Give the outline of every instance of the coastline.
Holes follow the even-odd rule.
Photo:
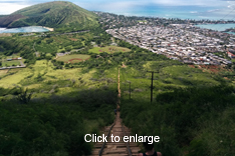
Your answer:
[[[50,31],[54,31],[54,28],[47,27],[43,26],[41,26],[41,27],[46,29]]]
[[[226,24],[200,24],[196,25],[198,24],[194,25],[194,26],[206,29],[211,29],[217,31],[225,32],[227,28],[228,29],[233,28],[235,27],[235,23],[228,23]]]
[[[54,28],[47,27],[43,26],[29,26],[25,27],[11,28],[7,29],[9,28],[0,28],[0,34],[5,33],[24,33],[37,32],[39,32],[52,31],[50,32],[54,31]],[[39,31],[37,30],[35,31],[34,28],[39,29],[40,29]],[[22,30],[27,29],[29,30],[24,31]]]

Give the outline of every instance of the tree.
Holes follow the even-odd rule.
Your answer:
[[[20,93],[16,96],[18,97],[16,97],[19,102],[25,104],[26,104],[31,100],[32,92],[30,93],[28,93],[28,89],[25,90],[25,92],[23,88],[20,88]]]
[[[53,42],[53,39],[50,39],[46,40],[47,44],[49,44]]]

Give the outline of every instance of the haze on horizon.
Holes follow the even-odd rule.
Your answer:
[[[178,13],[179,18],[185,18],[183,14],[192,16],[192,18],[203,19],[209,18],[214,16],[220,19],[226,19],[235,20],[235,5],[235,0],[231,1],[217,0],[190,0],[192,1],[184,0],[149,0],[145,1],[139,0],[120,0],[116,1],[104,0],[81,0],[77,1],[73,0],[68,0],[74,3],[81,7],[82,7],[90,11],[101,11],[113,13],[126,15],[149,16],[156,16],[169,18],[175,18],[177,14],[173,17],[174,13]],[[48,0],[35,0],[37,1],[29,0],[0,0],[0,15],[5,15],[10,14],[20,9],[33,5],[40,3],[52,2]],[[186,19],[189,16],[185,16]]]

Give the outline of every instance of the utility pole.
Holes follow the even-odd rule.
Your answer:
[[[150,87],[151,93],[150,100],[152,103],[153,99],[153,88],[154,90],[153,83],[153,79],[154,73],[158,73],[159,72],[147,71],[151,73],[152,73],[151,81],[151,85]]]
[[[131,82],[130,81],[126,81],[129,83],[129,99],[131,99]]]

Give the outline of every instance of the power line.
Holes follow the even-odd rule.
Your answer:
[[[225,18],[235,10],[235,6],[230,12],[223,17],[221,18],[224,19]],[[217,24],[213,25],[212,26],[210,29],[213,30],[212,28],[216,25]],[[222,28],[224,26],[222,25],[218,30]],[[234,19],[233,17],[232,21]]]

